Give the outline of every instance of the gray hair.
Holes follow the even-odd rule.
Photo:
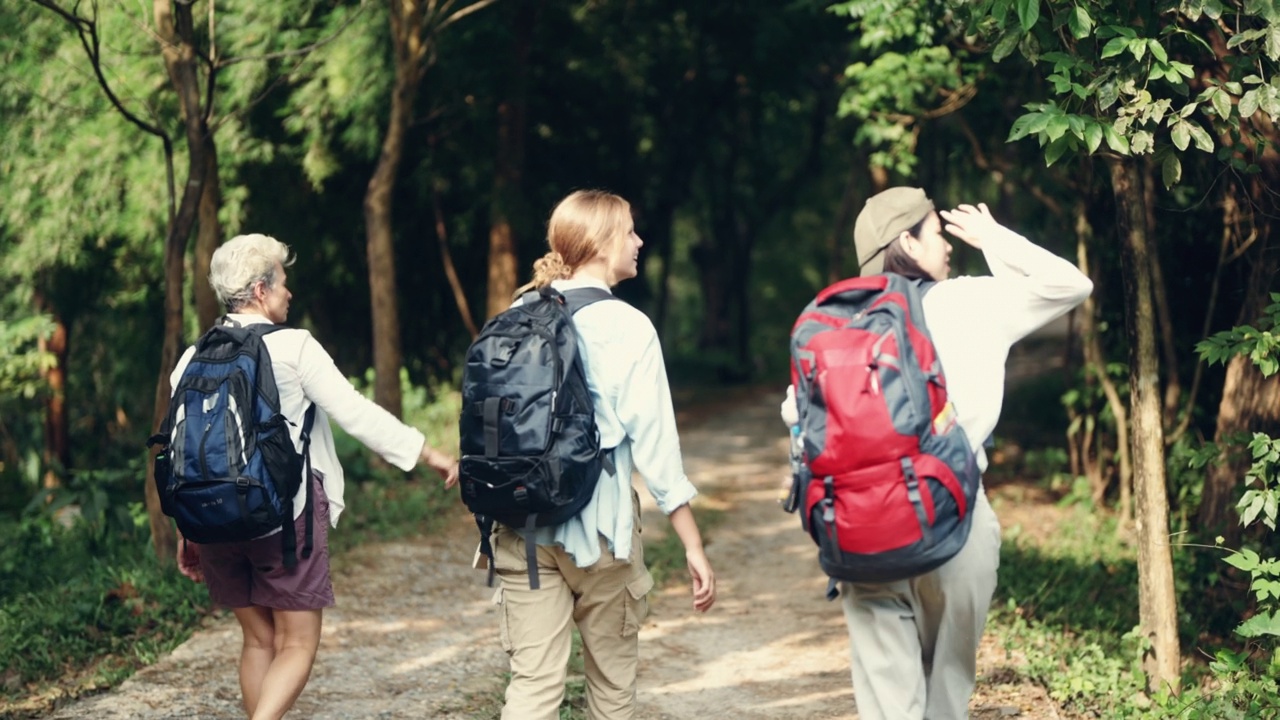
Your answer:
[[[234,237],[216,250],[211,259],[209,281],[219,300],[229,312],[234,312],[253,301],[253,289],[260,281],[270,287],[274,284],[276,263],[286,266],[292,265],[294,259],[288,246],[272,237],[261,234],[249,234]]]

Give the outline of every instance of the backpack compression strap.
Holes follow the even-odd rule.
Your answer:
[[[304,541],[302,553],[303,558],[310,558],[313,548],[314,522],[314,493],[310,453],[311,433],[316,413],[316,406],[313,401],[308,408],[305,414],[301,435],[303,447],[302,451],[304,462],[304,480],[306,484],[304,514],[306,515],[305,524]],[[285,557],[293,557],[292,551]]]

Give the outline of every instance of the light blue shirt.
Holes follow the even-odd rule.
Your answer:
[[[574,317],[580,351],[600,433],[601,448],[612,448],[616,474],[603,473],[592,499],[577,516],[560,525],[537,529],[534,537],[538,545],[561,545],[579,567],[587,567],[600,560],[599,536],[603,536],[617,559],[630,556],[633,525],[631,481],[633,471],[638,471],[660,510],[667,514],[690,502],[698,493],[684,472],[669,385],[658,335],[649,317],[624,301],[599,301],[580,310]],[[584,287],[608,288],[604,283],[591,279],[554,281],[553,287],[561,291]]]

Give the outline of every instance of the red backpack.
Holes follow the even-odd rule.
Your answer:
[[[836,581],[887,582],[918,576],[935,569],[957,554],[967,540],[980,481],[976,458],[950,404],[942,367],[924,322],[921,300],[927,288],[894,273],[843,280],[822,291],[803,311],[792,329],[790,350],[801,440],[789,510],[801,509],[802,524],[819,546],[819,562],[830,579],[828,598],[836,597]]]

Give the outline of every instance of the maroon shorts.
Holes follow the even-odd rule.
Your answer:
[[[200,563],[211,598],[217,604],[232,608],[257,606],[281,610],[310,610],[332,607],[335,603],[329,568],[327,533],[329,526],[329,509],[321,475],[313,474],[313,549],[309,558],[301,557],[305,534],[306,512],[295,519],[298,560],[296,567],[291,570],[284,569],[281,536],[277,533],[243,542],[200,545]]]

